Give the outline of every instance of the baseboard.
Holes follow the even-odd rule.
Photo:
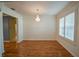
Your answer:
[[[79,57],[74,53],[72,52],[74,51],[72,51],[64,45],[61,41],[57,40],[63,47],[75,57]]]
[[[18,40],[17,43],[19,43],[23,41],[24,40]]]
[[[55,39],[23,39],[26,40],[57,40]]]

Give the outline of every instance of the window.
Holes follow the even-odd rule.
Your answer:
[[[63,18],[60,19],[59,24],[59,35],[64,37],[73,41],[74,39],[74,25],[75,13],[74,12],[69,14],[68,15],[63,17]]]
[[[72,13],[68,14],[65,18],[65,37],[71,40],[74,40],[74,15],[75,17],[74,13]]]
[[[59,34],[60,36],[64,36],[64,17],[60,19],[59,24],[60,22],[59,27]]]

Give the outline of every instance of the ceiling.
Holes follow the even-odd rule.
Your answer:
[[[17,1],[15,2],[4,2],[8,7],[13,8],[18,12],[22,14],[29,14],[33,15],[37,13],[36,9],[39,9],[39,13],[38,11],[39,14],[50,15],[55,15],[63,9],[66,5],[70,3],[69,1],[18,1],[20,2]]]

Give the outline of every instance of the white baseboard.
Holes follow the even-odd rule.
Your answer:
[[[75,53],[68,48],[66,48],[68,47],[61,42],[62,41],[57,40],[63,47],[75,57],[78,57]]]
[[[19,43],[23,41],[24,40],[18,40],[17,42]]]
[[[57,40],[55,39],[23,39],[26,40]]]

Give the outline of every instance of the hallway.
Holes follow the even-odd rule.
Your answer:
[[[5,43],[5,54],[4,52],[3,56],[14,57],[71,57],[72,55],[63,47],[56,41],[54,40],[50,41],[52,40],[46,40],[48,41],[44,40],[38,40],[40,41],[36,40],[35,41],[33,40],[25,40],[20,43],[19,44],[15,43]],[[16,45],[17,45],[17,46],[16,47]]]

